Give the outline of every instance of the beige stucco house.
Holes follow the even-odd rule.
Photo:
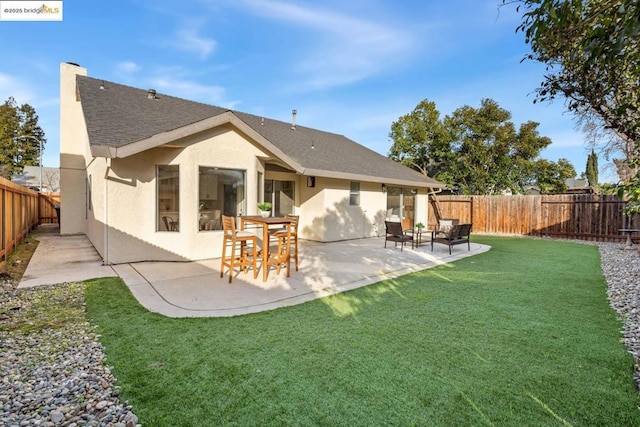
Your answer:
[[[106,263],[119,263],[149,260],[194,260],[220,257],[222,246],[220,215],[250,215],[258,213],[257,202],[268,201],[274,204],[273,215],[300,214],[299,233],[302,239],[326,242],[384,235],[384,218],[403,220],[407,226],[419,222],[427,223],[428,193],[445,186],[339,135],[297,125],[294,115],[289,123],[191,101],[89,77],[86,69],[71,63],[62,63],[61,67],[60,108],[61,234],[86,234]]]

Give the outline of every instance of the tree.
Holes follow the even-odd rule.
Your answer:
[[[50,192],[56,193],[60,191],[59,184],[60,179],[59,174],[59,170],[57,169],[54,170],[50,169],[45,169],[43,172],[43,178],[42,176],[43,183],[43,187],[47,189]]]
[[[638,109],[640,94],[637,89],[640,72],[639,62],[640,58],[640,6],[636,0],[524,0],[516,2],[524,6],[523,22],[517,29],[524,32],[532,51],[526,58],[546,63],[547,72],[541,85],[537,90],[537,100],[544,101],[563,95],[568,101],[569,110],[578,113],[587,110],[594,111],[602,120],[604,125],[623,137],[637,142],[640,135],[640,126]],[[511,3],[511,0],[503,0],[503,3]]]
[[[24,166],[34,166],[40,164],[40,150],[46,143],[45,133],[38,124],[38,117],[33,107],[28,104],[18,106],[14,98],[10,97],[0,107],[0,174],[9,180],[13,174],[22,172]]]
[[[575,177],[576,173],[574,167],[568,160],[561,158],[557,163],[543,159],[536,161],[534,174],[535,180],[542,194],[564,193],[567,189],[566,179]]]
[[[400,117],[398,121],[392,123],[389,137],[394,141],[389,154],[390,158],[422,173],[429,176],[435,176],[440,169],[442,164],[450,158],[451,152],[450,148],[451,138],[440,119],[440,115],[434,103],[425,99],[419,103],[411,113]]]
[[[585,174],[590,186],[594,188],[598,187],[598,157],[593,149],[590,155],[588,156],[585,170]]]
[[[640,3],[636,0],[503,0],[503,4],[518,3],[518,11],[522,7],[524,12],[522,22],[516,31],[522,31],[533,52],[525,58],[542,62],[547,65],[547,73],[537,92],[536,100],[542,101],[549,100],[561,95],[567,99],[569,110],[579,114],[592,113],[598,116],[603,127],[612,131],[633,149],[628,151],[633,155],[618,169],[628,172],[623,183],[618,187],[620,195],[630,199],[626,212],[640,212],[640,179],[637,168],[640,161],[638,142],[640,138],[640,92],[637,87],[640,80]]]
[[[618,174],[619,181],[624,182],[629,182],[638,172],[637,166],[633,166],[636,154],[634,149],[635,143],[627,139],[623,139],[610,129],[605,128],[598,116],[591,111],[589,111],[578,117],[587,141],[587,146],[593,150],[597,149],[599,154],[609,163],[605,165],[604,169],[611,169]]]
[[[531,183],[535,178],[535,171],[538,166],[535,160],[539,155],[540,151],[552,143],[549,138],[540,136],[537,130],[538,122],[529,122],[522,124],[518,130],[510,120],[512,115],[491,99],[483,99],[478,109],[467,106],[461,107],[444,120],[454,138],[455,163],[450,164],[446,173],[437,175],[435,179],[443,179],[448,183],[453,183],[459,187],[464,194],[501,194],[505,192],[520,193],[524,192],[524,186]]]
[[[500,194],[504,192],[523,193],[525,185],[535,182],[538,165],[535,161],[541,150],[552,142],[549,138],[540,136],[537,130],[538,123],[530,122],[522,124],[518,130],[510,120],[512,114],[490,99],[483,99],[478,109],[467,106],[457,109],[452,115],[440,120],[435,104],[425,99],[411,112],[392,124],[390,135],[394,142],[389,154],[391,158],[460,190],[465,194]],[[552,162],[544,167],[560,167]]]

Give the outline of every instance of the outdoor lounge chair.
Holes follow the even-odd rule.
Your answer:
[[[431,251],[433,251],[433,246],[434,242],[448,245],[450,256],[452,252],[452,246],[467,243],[469,251],[470,249],[470,235],[472,227],[472,224],[456,224],[451,227],[451,229],[447,232],[432,231],[431,246]]]
[[[397,222],[385,221],[386,230],[385,243],[385,249],[386,247],[387,241],[394,241],[396,248],[399,241],[401,244],[401,251],[402,251],[406,242],[413,242],[413,236],[406,234],[403,230],[401,222]]]

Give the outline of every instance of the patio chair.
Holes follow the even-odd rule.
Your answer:
[[[248,232],[236,230],[234,217],[226,216],[222,215],[223,231],[223,247],[220,274],[221,279],[224,275],[225,266],[229,266],[229,283],[232,283],[234,268],[238,267],[246,273],[249,266],[253,267],[254,273],[254,279],[257,278],[258,271],[257,270],[257,236]],[[227,255],[227,249],[231,250]]]
[[[222,211],[219,209],[217,209],[213,211],[212,224],[212,230],[219,230],[222,226],[221,221],[221,217]]]
[[[385,241],[385,249],[388,241],[392,241],[395,243],[395,247],[397,247],[397,243],[401,243],[401,251],[402,251],[406,242],[413,242],[413,236],[406,234],[403,230],[401,222],[385,221],[386,232]]]
[[[295,265],[295,270],[298,271],[298,228],[299,216],[295,215],[288,214],[284,215],[292,220],[289,226],[281,229],[275,230],[271,234],[272,237],[283,238],[288,228],[290,229],[290,241],[294,248],[294,252],[289,254],[290,257],[294,259]]]
[[[162,220],[165,226],[166,231],[178,231],[178,222],[173,219],[172,217],[166,216],[162,216]]]
[[[284,265],[286,268],[286,276],[290,278],[291,249],[293,234],[293,226],[289,226],[285,228],[278,230],[270,234],[270,238],[274,238],[277,239],[277,248],[274,252],[269,251],[266,265],[262,267],[267,269],[267,276],[268,274],[268,270],[270,266],[275,266],[277,274],[280,274],[281,269]],[[264,247],[263,250],[267,250]]]
[[[450,230],[446,233],[440,232],[436,230],[432,231],[431,248],[432,252],[434,243],[448,244],[450,256],[452,253],[452,246],[467,243],[469,251],[470,249],[470,235],[472,227],[472,224],[457,224],[452,226]]]
[[[445,237],[454,225],[455,225],[459,224],[459,220],[455,219],[443,218],[438,221],[438,225],[436,230],[435,230],[437,238],[438,237]]]

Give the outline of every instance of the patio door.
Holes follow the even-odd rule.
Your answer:
[[[392,221],[401,222],[404,228],[411,228],[414,226],[415,210],[415,190],[406,188],[388,186],[387,189],[387,212],[386,219]]]
[[[287,214],[293,214],[295,205],[295,181],[271,180],[265,180],[264,185],[264,201],[270,201],[272,204],[272,216],[284,216]]]

